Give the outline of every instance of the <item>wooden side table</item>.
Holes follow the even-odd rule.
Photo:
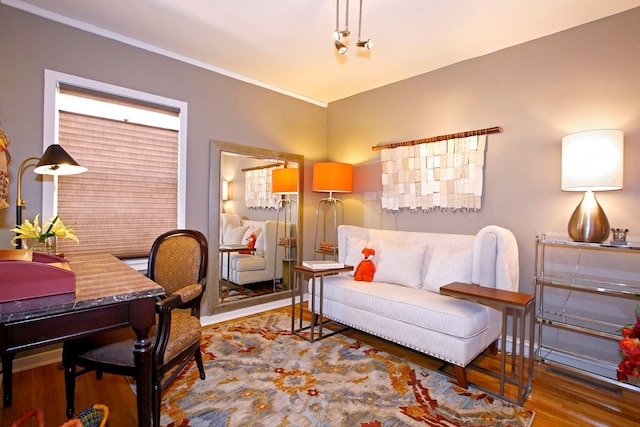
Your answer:
[[[505,399],[522,406],[531,391],[533,375],[534,327],[535,295],[514,292],[455,282],[439,288],[441,294],[469,300],[473,300],[485,305],[498,308],[502,310],[501,354],[500,373],[498,377],[500,381],[500,388],[499,395]],[[506,375],[506,343],[507,321],[508,315],[513,319],[510,375]],[[517,399],[511,399],[505,395],[505,381],[517,386]],[[525,328],[527,317],[529,322],[528,335],[529,343],[528,360],[525,361]],[[527,366],[526,385],[524,371],[526,362]],[[486,371],[487,373],[495,377],[495,373]],[[519,340],[519,351],[516,351],[518,342]]]
[[[292,333],[312,342],[322,339],[344,330],[343,329],[326,334],[323,333],[323,302],[324,277],[344,272],[352,271],[354,267],[347,265],[341,268],[321,269],[311,269],[301,265],[293,266],[294,272],[294,288],[292,294],[292,322],[291,327]],[[311,306],[312,316],[315,311],[316,278],[320,278],[319,289],[320,293],[319,297],[318,318],[318,330],[317,339],[315,336],[315,322],[311,321],[308,326],[303,326],[303,285],[305,276],[310,277],[312,281],[311,292]],[[301,333],[306,330],[310,330],[308,336]],[[296,329],[296,317],[299,317],[298,322],[298,326]],[[298,303],[296,303],[296,293],[298,297]]]

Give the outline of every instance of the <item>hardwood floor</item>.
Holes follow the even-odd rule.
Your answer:
[[[637,425],[640,418],[640,393],[622,389],[620,396],[549,371],[548,365],[535,363],[533,389],[523,407],[537,412],[532,427],[593,426],[626,426]],[[57,363],[14,374],[14,399],[12,407],[0,410],[0,427],[7,427],[21,414],[34,407],[40,407],[45,415],[45,427],[57,427],[66,420],[64,413],[65,404],[63,371]],[[106,374],[99,382],[92,372],[77,378],[76,395],[76,410],[80,411],[96,403],[108,405],[110,412],[108,425],[114,427],[137,425],[136,399],[125,378]],[[442,363],[419,353],[355,330],[347,330],[344,334],[415,363],[436,370]],[[470,381],[490,390],[497,390],[497,380],[470,368],[468,374]],[[489,369],[498,367],[499,355],[481,355],[474,363]]]

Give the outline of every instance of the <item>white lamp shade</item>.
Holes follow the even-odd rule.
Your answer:
[[[617,190],[623,188],[623,134],[622,130],[605,129],[603,130],[590,130],[567,135],[562,140],[562,190],[569,191],[598,191]]]

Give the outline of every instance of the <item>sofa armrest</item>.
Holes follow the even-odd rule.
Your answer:
[[[474,243],[472,273],[472,283],[488,287],[510,291],[517,292],[519,288],[519,256],[516,238],[510,230],[494,225],[490,225],[481,229],[477,234]]]

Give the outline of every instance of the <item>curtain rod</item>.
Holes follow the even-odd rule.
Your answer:
[[[276,168],[280,166],[282,166],[287,167],[288,163],[289,162],[286,162],[282,163],[277,163],[259,166],[252,167],[241,169],[242,172],[248,172],[248,171],[264,169],[269,168]]]
[[[402,146],[410,146],[447,140],[457,138],[462,138],[472,136],[494,133],[499,133],[503,131],[501,126],[494,127],[469,131],[462,132],[451,134],[432,137],[416,140],[394,143],[378,145],[372,147],[372,150],[377,151],[384,149],[394,148]]]

